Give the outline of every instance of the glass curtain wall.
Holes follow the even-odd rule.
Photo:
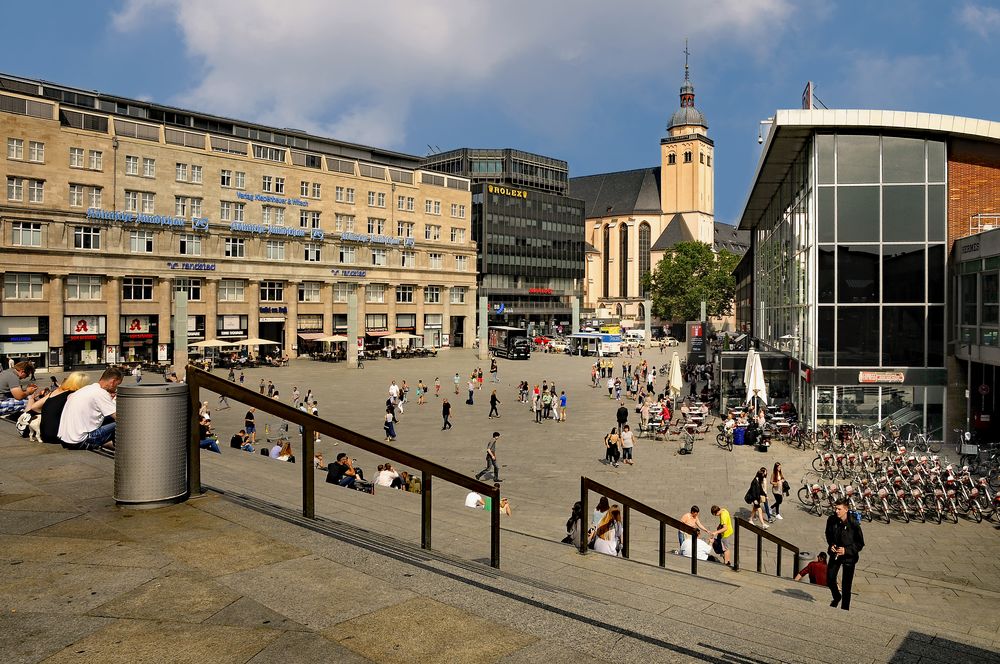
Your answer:
[[[799,153],[755,232],[756,336],[773,348],[783,350],[809,366],[830,369],[896,370],[945,367],[944,306],[946,219],[946,164],[944,143],[917,137],[828,133],[815,135]],[[906,407],[914,424],[940,429],[944,386],[800,386],[799,408],[808,422],[872,424]]]

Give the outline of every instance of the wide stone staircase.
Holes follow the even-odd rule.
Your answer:
[[[148,510],[116,508],[112,499],[113,459],[20,440],[6,429],[0,432],[0,621],[0,661],[7,662],[474,662],[742,662],[1000,662],[997,613],[985,610],[957,620],[924,607],[881,607],[856,596],[850,613],[829,608],[827,590],[779,578],[702,562],[697,577],[689,574],[689,560],[669,555],[664,569],[657,566],[653,541],[637,523],[631,561],[590,553],[559,543],[564,507],[553,508],[551,519],[503,517],[501,570],[489,567],[488,514],[463,507],[464,491],[441,482],[433,483],[433,551],[419,548],[420,496],[387,489],[371,495],[325,484],[323,473],[316,474],[316,520],[301,517],[301,466],[228,450],[222,455],[202,453],[202,481],[211,490],[182,504]]]
[[[463,507],[465,491],[438,481],[433,486],[433,552],[419,549],[420,499],[416,494],[381,488],[373,495],[325,484],[323,472],[316,473],[316,520],[301,518],[301,467],[246,454],[203,455],[203,482],[232,503],[333,538],[363,551],[367,562],[378,556],[404,563],[459,584],[468,595],[467,609],[559,645],[555,650],[614,661],[833,662],[999,662],[1000,617],[989,612],[961,617],[936,615],[932,607],[888,607],[866,604],[863,594],[855,596],[850,613],[830,608],[827,589],[755,572],[751,536],[744,539],[742,571],[736,572],[720,564],[701,562],[697,576],[690,575],[690,559],[668,554],[665,568],[658,567],[654,528],[636,527],[630,561],[592,553],[580,555],[574,547],[559,543],[562,509],[554,510],[549,528],[518,521],[518,514],[502,520],[502,569],[488,568],[489,540],[488,513]],[[792,568],[786,556],[785,574]]]

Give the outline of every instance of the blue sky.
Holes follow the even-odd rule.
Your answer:
[[[731,224],[739,215],[758,156],[757,123],[778,108],[797,108],[805,81],[814,80],[818,96],[828,107],[914,110],[996,119],[1000,101],[1000,2],[899,0],[824,2],[781,0],[621,0],[480,1],[442,0],[358,2],[335,0],[127,0],[119,2],[36,2],[5,6],[5,37],[0,49],[0,71],[320,134],[421,155],[432,147],[513,147],[568,160],[572,176],[655,165],[666,122],[678,104],[685,35],[690,39],[692,81],[716,146],[716,217]]]

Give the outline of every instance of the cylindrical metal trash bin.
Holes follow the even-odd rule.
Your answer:
[[[120,386],[118,390],[115,453],[114,499],[120,504],[154,507],[158,504],[181,502],[187,498],[187,449],[189,433],[189,387],[185,384],[165,384]]]

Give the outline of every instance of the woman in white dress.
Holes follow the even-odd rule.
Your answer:
[[[597,527],[595,534],[595,543],[594,550],[598,552],[614,556],[618,556],[620,551],[622,534],[622,520],[621,509],[619,505],[613,505]]]

